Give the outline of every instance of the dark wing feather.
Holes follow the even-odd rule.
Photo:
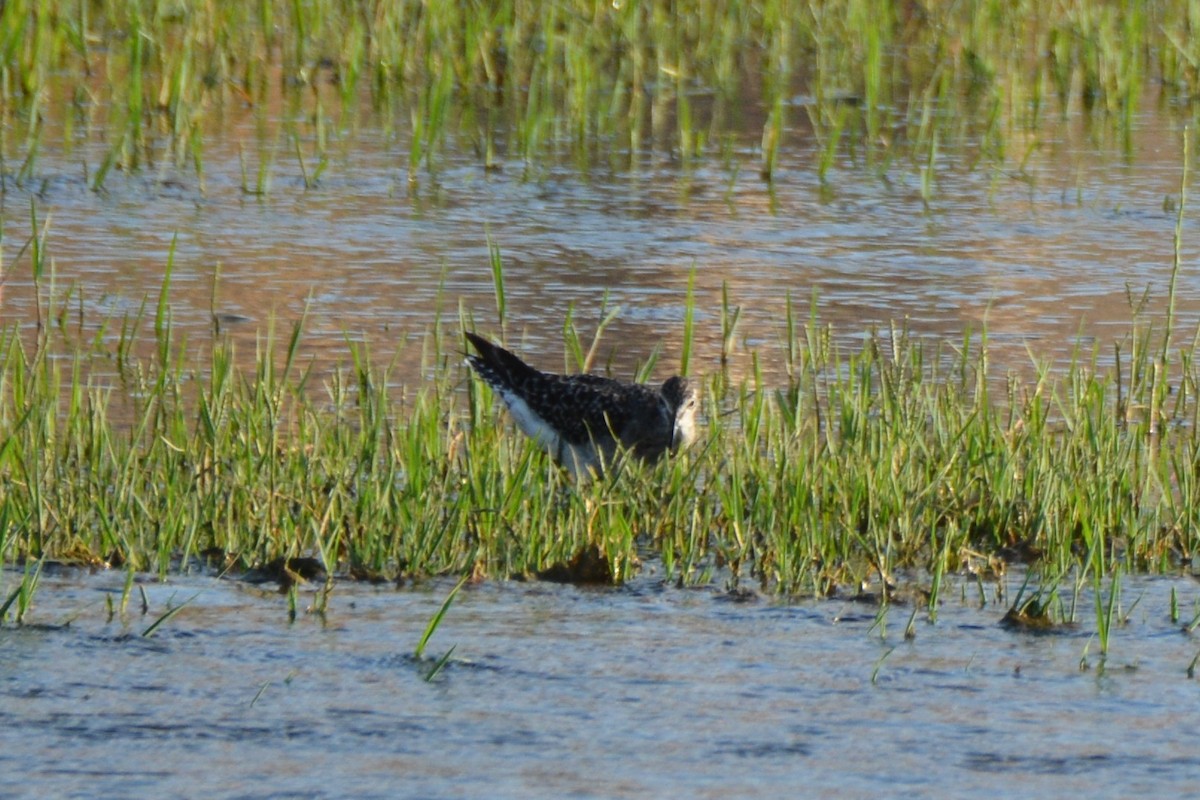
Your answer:
[[[612,379],[591,375],[574,375],[570,376],[550,376],[556,383],[564,402],[552,409],[537,410],[556,426],[572,444],[582,444],[590,439],[599,443],[617,440],[629,447],[628,434],[634,422],[654,413],[658,403],[655,393],[644,386],[621,383]]]
[[[601,376],[582,374],[569,376],[542,372],[532,367],[510,352],[472,333],[464,333],[480,355],[468,357],[468,361],[478,374],[495,388],[506,387],[519,394],[536,414],[556,429],[567,442],[578,446],[593,440],[600,443],[617,439],[630,448],[649,438],[663,438],[646,433],[648,427],[657,432],[660,425],[647,426],[647,420],[657,419],[661,402],[657,392],[641,384],[626,384]]]
[[[499,380],[511,386],[517,386],[535,379],[541,373],[504,348],[500,347],[473,333],[467,332],[464,334],[478,352],[478,356],[468,356],[468,360],[474,369],[490,383]]]

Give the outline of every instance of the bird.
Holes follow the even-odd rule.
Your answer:
[[[590,374],[553,374],[534,368],[509,351],[476,334],[463,332],[478,354],[466,357],[470,367],[501,398],[520,430],[544,448],[578,480],[600,474],[614,464],[621,452],[627,452],[649,463],[692,443],[696,438],[695,419],[699,399],[696,389],[684,376],[669,377],[659,388]]]

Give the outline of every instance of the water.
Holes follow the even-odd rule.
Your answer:
[[[382,362],[400,350],[394,376],[407,384],[422,380],[420,347],[401,347],[426,333],[441,313],[453,333],[460,305],[485,333],[499,332],[488,258],[488,237],[500,248],[506,266],[510,342],[540,365],[562,367],[561,323],[573,307],[586,336],[600,319],[604,295],[622,310],[599,352],[625,378],[661,345],[665,375],[680,353],[688,274],[696,270],[696,372],[710,372],[719,366],[721,289],[744,311],[734,358],[735,376],[748,373],[750,351],[761,352],[768,375],[775,375],[788,294],[806,319],[815,293],[817,315],[851,352],[871,330],[905,320],[915,333],[951,343],[987,324],[997,369],[1027,367],[1033,355],[1061,361],[1080,339],[1107,357],[1134,317],[1128,297],[1150,289],[1149,311],[1161,321],[1171,270],[1175,213],[1165,200],[1178,198],[1182,156],[1180,125],[1152,107],[1138,118],[1132,155],[1073,121],[1048,124],[1023,168],[970,168],[970,148],[945,149],[928,207],[920,195],[920,169],[904,161],[890,165],[884,181],[861,163],[840,162],[824,187],[816,179],[814,141],[804,130],[794,131],[774,188],[759,179],[753,148],[735,152],[732,170],[707,161],[688,168],[651,154],[626,171],[550,166],[528,181],[519,162],[485,173],[475,158],[449,151],[437,176],[409,187],[405,149],[367,126],[333,145],[329,167],[316,188],[305,191],[295,161],[280,157],[272,167],[272,192],[263,198],[242,193],[236,133],[206,141],[204,182],[185,170],[111,176],[103,193],[88,188],[82,163],[100,158],[83,148],[56,159],[50,136],[39,166],[42,177],[3,194],[4,319],[32,322],[35,307],[27,254],[13,263],[30,230],[30,202],[49,223],[48,245],[60,287],[78,287],[68,320],[91,330],[106,318],[120,319],[158,292],[173,239],[177,246],[171,296],[173,321],[196,345],[207,343],[214,309],[249,357],[259,334],[274,317],[285,334],[308,306],[305,351],[323,370],[348,361],[346,339],[367,341]],[[1200,242],[1194,213],[1186,215],[1178,308],[1181,332],[1190,334],[1200,317]]]
[[[0,797],[547,797],[914,796],[1065,797],[1188,796],[1195,788],[1200,759],[1188,735],[1200,706],[1200,689],[1185,673],[1200,646],[1168,618],[1169,589],[1175,585],[1186,617],[1200,597],[1192,580],[1126,579],[1123,597],[1140,600],[1115,634],[1106,669],[1099,670],[1089,597],[1077,628],[1048,636],[1010,631],[998,624],[1006,607],[988,585],[983,608],[976,588],[948,591],[935,625],[919,612],[912,641],[902,635],[912,609],[894,606],[881,630],[872,605],[850,602],[736,602],[715,591],[666,589],[651,575],[616,590],[499,581],[463,589],[430,644],[427,657],[456,646],[450,666],[430,684],[410,654],[451,584],[441,580],[412,590],[339,583],[325,622],[305,614],[289,625],[283,597],[234,581],[183,576],[145,585],[151,613],[140,615],[136,590],[127,619],[107,621],[105,595],[120,595],[123,575],[71,573],[44,578],[29,620],[43,625],[0,628]],[[137,635],[169,606],[195,598],[148,640]],[[1012,598],[1019,576],[1002,585]]]
[[[121,590],[122,575],[44,577],[30,627],[0,627],[0,797],[570,797],[909,796],[1110,797],[1194,794],[1200,763],[1189,737],[1200,697],[1185,673],[1200,647],[1168,618],[1167,597],[1176,585],[1189,619],[1199,601],[1193,581],[1126,577],[1125,598],[1141,597],[1100,672],[1086,594],[1079,629],[1049,636],[1012,632],[997,624],[1007,605],[951,591],[935,625],[918,620],[914,641],[902,638],[909,609],[893,608],[882,636],[872,606],[837,602],[733,602],[711,590],[667,590],[646,573],[631,587],[607,590],[497,582],[464,590],[432,644],[439,653],[456,643],[455,659],[439,681],[426,683],[410,652],[450,585],[399,590],[339,582],[326,623],[307,615],[288,625],[282,598],[239,583],[178,576],[145,585],[152,612],[109,622],[103,600]],[[485,333],[498,331],[488,258],[488,237],[501,248],[507,273],[509,343],[546,368],[562,365],[561,325],[572,308],[586,335],[601,317],[603,297],[622,308],[600,351],[623,378],[661,346],[663,375],[680,353],[687,282],[694,269],[697,310],[694,373],[718,369],[722,290],[743,310],[732,371],[744,376],[756,350],[774,378],[788,295],[806,318],[809,303],[848,351],[896,319],[931,339],[954,342],[987,324],[995,369],[1022,368],[1034,355],[1062,361],[1079,340],[1106,355],[1130,329],[1130,297],[1150,289],[1148,311],[1161,321],[1171,264],[1182,149],[1179,122],[1152,109],[1136,119],[1132,154],[1073,120],[1045,123],[1037,146],[1012,136],[1011,153],[1032,149],[1022,167],[969,169],[967,155],[945,148],[929,205],[921,198],[919,166],[895,162],[882,180],[862,164],[838,163],[821,186],[811,134],[793,130],[774,188],[759,180],[755,150],[735,152],[736,173],[708,162],[689,168],[652,154],[627,170],[555,168],[525,181],[519,162],[485,174],[474,158],[449,152],[438,177],[407,185],[407,149],[366,126],[336,143],[318,187],[305,191],[295,162],[279,156],[265,198],[241,192],[237,133],[205,139],[205,179],[172,170],[110,176],[102,193],[87,188],[103,149],[57,153],[49,132],[35,181],[0,192],[4,228],[0,318],[31,330],[37,307],[26,251],[31,203],[45,223],[57,287],[74,286],[67,323],[90,333],[155,297],[174,241],[171,321],[196,346],[205,347],[214,311],[247,357],[272,318],[283,333],[308,308],[303,356],[315,359],[317,379],[348,360],[346,341],[366,341],[402,385],[422,381],[420,339],[439,317],[452,333],[460,306]],[[1200,322],[1199,231],[1191,211],[1185,217],[1178,305],[1182,332]],[[150,640],[138,636],[158,613],[197,595]]]

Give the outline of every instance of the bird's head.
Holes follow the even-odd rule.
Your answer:
[[[673,376],[665,381],[660,389],[660,393],[674,421],[671,448],[673,450],[690,445],[696,438],[695,417],[699,404],[698,390],[686,379],[680,376]]]

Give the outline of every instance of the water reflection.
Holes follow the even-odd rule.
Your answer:
[[[688,272],[696,270],[697,366],[705,372],[718,364],[722,291],[743,311],[735,373],[747,369],[746,347],[763,349],[768,373],[774,368],[789,296],[804,317],[814,295],[816,314],[852,349],[869,330],[903,320],[918,334],[952,342],[987,323],[996,367],[1028,365],[1027,343],[1041,356],[1064,358],[1081,333],[1107,353],[1133,317],[1127,294],[1151,290],[1150,312],[1162,312],[1170,273],[1175,214],[1169,201],[1178,196],[1179,133],[1170,118],[1148,113],[1139,122],[1135,159],[1079,135],[1070,121],[1051,131],[1019,172],[969,168],[965,154],[945,156],[927,206],[916,172],[895,164],[882,180],[862,165],[841,164],[822,187],[811,168],[815,154],[801,146],[785,153],[777,186],[766,185],[752,168],[688,167],[648,157],[636,170],[582,176],[572,168],[548,169],[542,181],[523,181],[520,166],[489,173],[451,154],[436,181],[411,188],[396,143],[367,128],[312,190],[304,190],[297,170],[283,161],[274,166],[271,194],[252,196],[242,191],[237,142],[215,140],[206,152],[204,186],[190,176],[114,176],[103,193],[92,192],[68,159],[43,158],[44,182],[4,194],[5,319],[29,322],[35,312],[27,255],[12,263],[30,228],[29,202],[49,225],[48,245],[59,286],[78,286],[83,326],[132,312],[158,291],[173,242],[175,265],[171,292],[173,321],[195,341],[205,341],[214,307],[229,333],[243,340],[246,355],[271,317],[285,329],[308,308],[307,350],[325,365],[346,361],[346,339],[367,341],[386,359],[401,340],[424,333],[439,315],[453,327],[460,307],[484,330],[498,330],[488,259],[488,237],[501,248],[506,268],[510,338],[525,354],[551,368],[562,364],[561,324],[571,309],[586,333],[599,321],[603,297],[623,311],[604,341],[615,369],[626,375],[661,344],[666,372],[680,351]],[[1194,327],[1200,312],[1200,276],[1185,268],[1180,281],[1180,329]],[[420,349],[412,348],[399,359],[398,378],[419,380]],[[1184,225],[1184,265],[1196,260],[1195,224]]]

